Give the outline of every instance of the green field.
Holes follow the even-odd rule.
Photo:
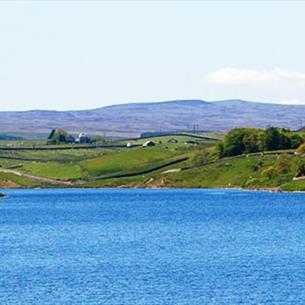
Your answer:
[[[87,183],[86,186],[97,187],[110,187],[114,186],[129,187],[165,187],[188,188],[236,188],[259,189],[264,189],[277,190],[278,188],[289,191],[305,190],[305,180],[299,181],[293,181],[296,172],[297,164],[301,161],[299,157],[291,156],[287,156],[287,168],[282,168],[278,166],[280,156],[245,156],[235,159],[219,160],[212,164],[191,169],[184,169],[177,172],[166,173],[162,170],[140,176],[127,178],[113,179],[91,183]],[[170,168],[176,168],[180,166],[174,166]],[[275,168],[273,172],[269,170]]]
[[[207,188],[214,187],[260,189],[271,189],[280,188],[284,190],[305,190],[305,180],[294,181],[299,164],[305,162],[305,158],[291,154],[291,151],[279,151],[272,155],[253,154],[230,158],[219,159],[216,154],[216,142],[197,139],[187,135],[175,136],[178,143],[167,143],[173,136],[167,136],[144,139],[132,140],[136,144],[141,144],[148,140],[153,140],[157,146],[147,147],[95,148],[76,150],[66,146],[61,146],[61,150],[54,149],[51,145],[49,150],[0,150],[0,187],[66,187],[65,181],[71,183],[71,187],[158,187]],[[24,148],[32,146],[34,141],[26,142],[13,143]],[[35,145],[46,147],[40,140]],[[114,144],[126,143],[123,141],[118,141]]]
[[[70,149],[70,146],[60,145],[61,150],[54,149],[54,147],[38,142],[39,147],[47,147],[49,150],[28,150],[24,148],[33,146],[33,141],[14,143],[14,147],[21,147],[21,150],[0,150],[0,169],[2,175],[0,181],[1,185],[6,186],[10,184],[16,186],[24,186],[33,187],[33,180],[31,183],[24,177],[15,177],[17,173],[62,181],[75,181],[92,180],[111,175],[122,175],[146,171],[170,162],[183,158],[191,158],[195,151],[203,149],[202,147],[207,147],[211,144],[202,141],[198,144],[185,144],[180,138],[178,143],[174,143],[158,144],[153,147],[142,147],[142,146],[130,148],[125,147],[119,148],[103,148],[96,149],[94,145],[89,149]],[[34,186],[39,186],[39,182],[35,181]],[[123,144],[121,142],[115,142],[116,145]],[[10,171],[8,173],[2,171]]]

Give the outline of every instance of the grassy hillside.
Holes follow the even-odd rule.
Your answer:
[[[97,187],[109,187],[114,186],[129,187],[166,187],[189,188],[236,188],[259,189],[280,189],[289,191],[298,190],[305,190],[305,180],[297,181],[293,181],[299,163],[305,161],[300,157],[289,155],[266,155],[262,156],[245,156],[234,159],[226,159],[218,161],[209,165],[188,169],[181,169],[178,171],[179,166],[172,166],[173,172],[161,170],[150,174],[128,178],[113,179],[91,183],[87,183],[86,186]],[[283,167],[283,160],[285,164]]]
[[[41,151],[25,150],[0,150],[0,187],[80,187],[183,187],[235,187],[253,189],[273,189],[280,188],[284,190],[305,190],[305,180],[293,181],[300,165],[305,163],[305,157],[293,154],[291,150],[274,152],[262,154],[251,154],[229,158],[217,159],[215,142],[201,140],[186,144],[190,139],[186,136],[177,136],[178,143],[168,143],[170,136],[165,136],[153,139],[158,144],[153,147],[143,147],[107,149],[94,149],[74,150],[70,149]],[[140,139],[134,142],[142,143],[144,139]]]
[[[204,167],[182,171],[168,176],[167,178],[172,184],[181,186],[182,187],[235,187],[250,188],[254,189],[259,188],[273,188],[278,187],[285,188],[285,183],[290,183],[295,175],[299,158],[287,155],[283,155],[279,156],[252,156],[233,159],[222,160],[213,164]],[[281,163],[284,158],[285,168],[282,168]]]
[[[152,170],[157,167],[167,167],[166,164],[173,162],[182,158],[191,158],[197,150],[201,151],[212,144],[202,141],[198,144],[186,144],[180,139],[178,143],[173,143],[159,144],[154,147],[147,147],[121,148],[111,149],[107,148],[101,149],[96,149],[93,145],[91,149],[78,150],[72,149],[53,150],[49,145],[50,150],[39,150],[35,151],[26,149],[28,142],[24,145],[22,150],[0,150],[0,171],[2,175],[0,178],[0,186],[5,187],[10,186],[27,186],[31,187],[40,185],[36,180],[34,186],[32,183],[28,183],[28,179],[18,179],[21,177],[14,177],[18,174],[44,178],[55,179],[61,181],[93,180],[102,177],[112,175],[122,175]],[[187,160],[183,164],[188,165]],[[67,147],[63,145],[61,148]]]

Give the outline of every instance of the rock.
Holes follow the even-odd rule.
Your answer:
[[[270,191],[273,192],[283,192],[283,190],[279,187],[273,187],[275,188],[271,188]]]
[[[163,172],[161,173],[164,174],[173,173],[181,171],[181,168],[178,168],[174,169],[170,169]]]
[[[150,178],[149,180],[144,183],[148,184],[154,182],[156,180],[154,178]]]
[[[305,176],[300,176],[298,177],[294,177],[293,180],[294,181],[304,180],[305,178]]]

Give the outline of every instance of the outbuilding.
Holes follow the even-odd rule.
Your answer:
[[[76,139],[76,143],[87,144],[93,143],[92,142],[91,138],[87,136],[83,133],[80,133],[78,137],[78,139]]]
[[[152,141],[146,141],[145,144],[144,142],[142,146],[145,147],[151,147],[157,145]]]
[[[172,138],[168,140],[168,143],[176,143],[179,141],[177,139],[173,138]]]

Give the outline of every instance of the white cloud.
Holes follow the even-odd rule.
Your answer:
[[[285,99],[283,101],[282,99],[279,103],[281,104],[292,105],[303,105],[305,104],[304,100],[294,99]]]
[[[255,84],[277,84],[294,85],[298,85],[305,86],[305,73],[300,72],[291,70],[286,70],[278,68],[267,70],[246,69],[228,68],[224,68],[215,71],[209,74],[208,77],[209,82],[216,84],[232,85]]]

